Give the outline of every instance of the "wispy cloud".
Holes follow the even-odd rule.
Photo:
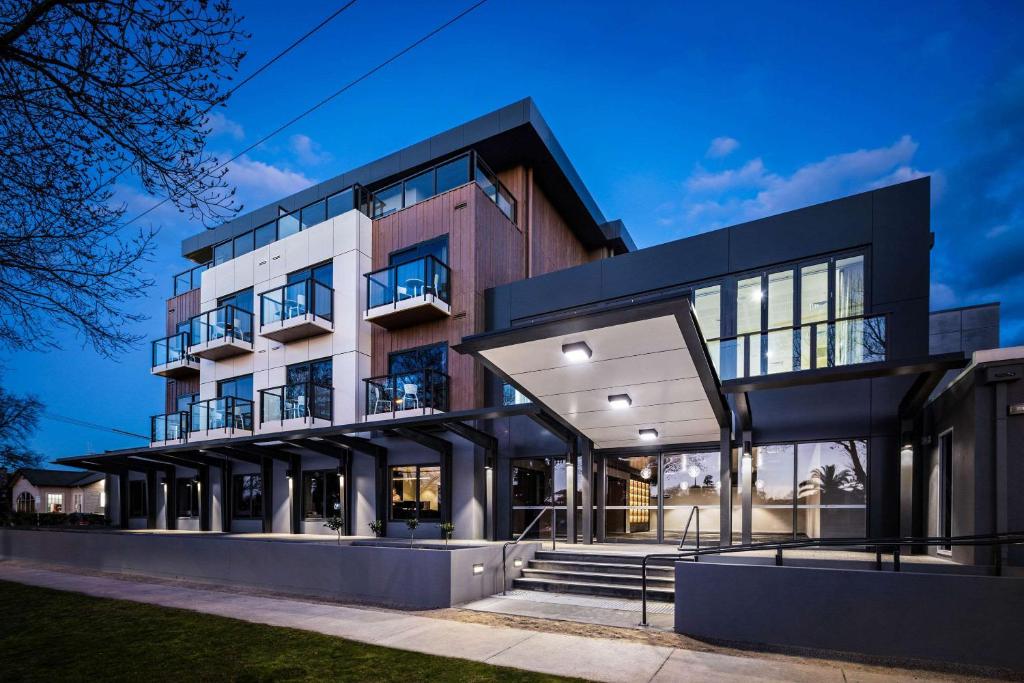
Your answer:
[[[243,126],[239,123],[231,119],[219,112],[214,112],[207,118],[207,124],[210,129],[210,138],[227,137],[237,141],[244,139],[245,133]]]
[[[731,137],[724,136],[722,137],[717,137],[712,140],[706,153],[706,157],[711,158],[722,158],[727,156],[740,147],[739,141]]]
[[[257,206],[306,188],[316,182],[305,174],[250,158],[247,154],[243,156],[228,165],[226,181],[237,188],[240,199],[247,207]]]
[[[699,165],[682,183],[682,194],[678,201],[666,203],[656,219],[659,224],[679,228],[688,234],[756,219],[889,184],[919,177],[929,174],[915,167],[912,161],[919,145],[909,136],[904,136],[887,146],[837,154],[803,165],[788,175],[770,170],[761,158],[754,158],[740,165],[719,171],[710,171]]]
[[[295,134],[289,140],[289,149],[299,164],[306,165],[318,165],[331,160],[331,155],[322,148],[321,145],[311,138],[303,134]]]

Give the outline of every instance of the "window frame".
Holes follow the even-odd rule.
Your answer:
[[[424,518],[418,513],[414,518],[424,523],[438,523],[442,522],[444,492],[442,486],[443,479],[442,466],[440,462],[431,461],[423,463],[393,464],[388,466],[388,473],[389,491],[394,492],[394,473],[396,469],[414,467],[416,484],[415,499],[416,509],[420,512],[421,496],[421,487],[422,481],[421,470],[425,468],[437,468],[438,474],[438,491],[437,500],[438,510],[436,519],[430,518]],[[396,517],[394,507],[396,501],[390,500],[388,507],[388,522],[403,522],[413,518],[403,517]]]
[[[243,473],[233,474],[232,479],[232,487],[231,516],[232,520],[262,520],[265,508],[263,480],[262,473],[258,472],[252,473]],[[250,497],[248,514],[239,514],[239,503],[243,498],[238,494],[245,488],[244,484],[245,480],[250,478],[256,478],[260,481],[258,489],[260,504],[258,513],[253,514],[253,498]]]
[[[339,516],[345,520],[345,504],[341,476],[337,468],[333,469],[320,468],[318,469],[302,470],[300,479],[301,489],[301,498],[300,502],[302,513],[302,520],[308,521],[328,520],[328,498],[330,488],[327,483],[328,479],[333,477],[333,481],[337,482],[337,491],[341,509]],[[323,489],[320,495],[324,515],[318,516],[310,516],[306,515],[307,492],[306,479],[308,475],[318,475],[322,475],[324,479]]]
[[[178,519],[194,519],[200,517],[202,503],[200,495],[200,485],[198,480],[194,477],[185,476],[175,478],[175,514]],[[184,509],[185,514],[183,514],[183,506],[182,504],[186,499],[188,504]],[[187,498],[183,493],[183,486],[188,492]]]
[[[148,481],[144,479],[130,479],[128,487],[128,516],[130,519],[147,518],[149,511]],[[135,494],[132,490],[138,488],[141,492],[141,503],[139,507],[134,506],[135,498]]]

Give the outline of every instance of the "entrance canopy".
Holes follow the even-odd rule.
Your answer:
[[[721,428],[731,426],[730,414],[688,298],[676,298],[639,305],[629,302],[582,314],[574,311],[558,319],[532,322],[505,330],[467,337],[454,349],[473,355],[522,394],[602,449],[689,443],[719,443]]]

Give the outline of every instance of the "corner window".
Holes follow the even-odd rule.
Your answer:
[[[242,474],[233,476],[233,519],[258,519],[262,517],[263,510],[262,503],[262,478],[260,474]]]
[[[441,475],[440,464],[410,465],[391,467],[391,477],[392,487],[391,520],[418,519],[422,521],[436,521],[440,519],[440,479]]]
[[[178,518],[190,518],[199,516],[200,498],[200,486],[198,481],[190,477],[176,478],[176,513]]]
[[[230,240],[214,246],[214,266],[224,263],[232,259],[232,243]]]
[[[249,231],[239,236],[234,239],[234,256],[237,257],[250,252],[255,248],[254,243],[254,231]]]
[[[128,513],[131,518],[146,517],[148,513],[148,501],[146,480],[130,480],[128,490]]]
[[[326,219],[326,200],[321,200],[302,209],[300,213],[301,229],[306,229],[325,221]]]
[[[254,247],[258,248],[269,245],[271,243],[276,240],[276,222],[272,222],[256,228],[254,235]]]
[[[302,478],[302,498],[303,514],[305,519],[322,519],[332,517],[343,517],[343,510],[341,496],[341,481],[337,470],[303,471]]]

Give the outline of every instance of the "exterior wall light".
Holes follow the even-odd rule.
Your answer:
[[[608,400],[609,404],[612,409],[628,409],[631,405],[631,398],[626,394],[619,394],[617,395],[609,395]]]
[[[561,348],[563,354],[569,362],[576,363],[588,361],[592,357],[592,352],[589,346],[584,342],[573,342],[575,343],[563,344]]]
[[[520,568],[524,565],[522,559],[518,559],[518,558],[513,560],[513,566],[516,568]]]
[[[482,574],[484,570],[484,566],[481,562],[472,566],[472,574],[477,575]]]
[[[658,439],[658,433],[656,429],[639,429],[639,439],[643,441],[652,441]]]

